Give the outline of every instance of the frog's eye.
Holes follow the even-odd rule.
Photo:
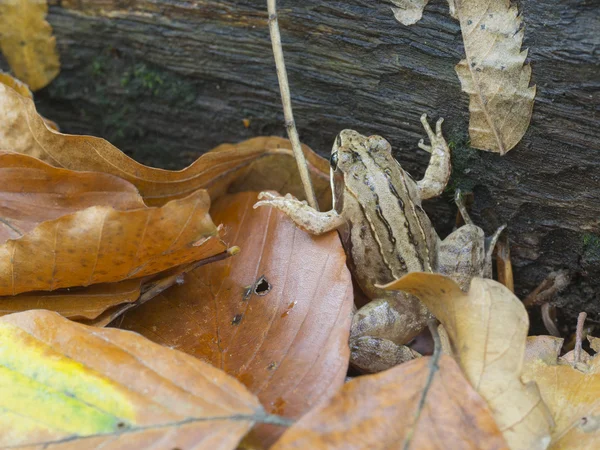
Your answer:
[[[338,160],[338,152],[336,151],[331,154],[330,161],[330,165],[331,167],[334,171],[337,170]]]

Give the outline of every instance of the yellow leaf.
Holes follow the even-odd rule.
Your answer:
[[[524,64],[528,51],[521,51],[523,36],[522,21],[516,7],[510,7],[510,0],[455,0],[456,12],[460,22],[466,56],[455,68],[461,82],[462,90],[470,95],[470,116],[469,131],[472,146],[479,149],[505,154],[519,142],[528,128],[531,118],[536,87],[529,87],[531,75],[531,67]]]
[[[131,448],[140,449],[177,448],[214,449],[217,443],[219,448],[233,449],[254,423],[266,417],[257,399],[238,382],[223,372],[190,356],[155,344],[136,334],[114,329],[100,329],[71,322],[52,312],[37,310],[1,317],[0,325],[0,448],[15,447],[63,449],[72,448]]]
[[[52,29],[45,19],[48,8],[46,0],[1,0],[0,5],[0,47],[13,72],[34,91],[41,89],[51,82],[59,74],[60,66],[55,39],[52,35]]]
[[[548,406],[557,425],[552,432],[552,440],[550,448],[554,450],[594,450],[599,447],[600,437],[600,358],[597,354],[586,363],[578,363],[574,367],[558,357],[561,347],[562,339],[546,336],[536,336],[528,339],[527,345],[528,349],[523,368],[523,381],[534,380],[539,387],[543,400]]]
[[[522,303],[504,286],[492,280],[477,278],[473,279],[468,293],[464,293],[454,281],[442,275],[416,272],[410,273],[386,286],[386,289],[402,290],[418,297],[438,319],[447,331],[455,357],[470,383],[488,403],[509,447],[513,450],[545,449],[548,445],[552,420],[534,382],[523,384],[520,378],[528,326],[528,316]]]

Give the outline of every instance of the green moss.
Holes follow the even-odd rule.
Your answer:
[[[470,142],[467,135],[459,132],[453,132],[448,139],[448,145],[451,151],[452,163],[452,175],[445,191],[453,198],[456,190],[459,189],[462,191],[468,192],[472,190],[476,184],[477,180],[469,175],[473,165],[477,164],[480,158],[479,152],[470,146]]]
[[[583,251],[583,258],[588,261],[600,261],[600,236],[590,233],[584,233],[582,237]]]

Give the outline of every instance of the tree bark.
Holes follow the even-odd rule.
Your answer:
[[[279,0],[278,11],[296,121],[302,141],[326,156],[338,131],[349,127],[365,134],[379,134],[389,139],[402,166],[417,177],[422,175],[429,156],[415,145],[425,135],[418,118],[425,111],[432,120],[445,116],[444,132],[452,147],[454,172],[448,194],[426,206],[441,233],[447,233],[453,224],[452,188],[474,191],[473,217],[489,234],[502,223],[508,223],[517,292],[521,299],[553,270],[566,268],[573,273],[573,283],[554,300],[561,307],[570,326],[579,311],[587,311],[592,321],[600,321],[600,163],[599,90],[600,9],[596,0],[527,0],[518,4],[525,23],[525,45],[529,52],[537,94],[531,126],[520,144],[505,156],[473,150],[468,145],[468,98],[461,90],[453,67],[464,55],[458,22],[449,16],[446,2],[434,0],[427,6],[422,20],[410,28],[397,23],[386,1],[352,0],[341,2],[317,0]],[[56,35],[62,66],[60,76],[36,97],[41,114],[57,121],[65,132],[102,135],[139,161],[168,168],[181,168],[214,146],[259,135],[286,135],[268,32],[266,1],[254,0],[54,0],[47,18]]]

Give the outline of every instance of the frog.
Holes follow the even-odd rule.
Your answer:
[[[365,136],[353,130],[343,130],[336,136],[330,157],[330,181],[332,193],[332,210],[321,212],[288,194],[284,196],[271,192],[261,192],[254,207],[270,206],[280,210],[291,219],[296,226],[313,235],[317,236],[337,229],[347,257],[347,264],[357,284],[370,301],[354,313],[350,333],[351,364],[363,373],[376,373],[421,355],[406,345],[422,332],[433,316],[418,298],[400,291],[387,291],[380,287],[410,272],[435,272],[444,274],[455,280],[463,290],[467,290],[471,279],[476,276],[491,278],[492,268],[492,252],[502,228],[487,239],[482,229],[473,223],[466,210],[463,197],[458,190],[455,200],[466,223],[441,241],[422,205],[422,201],[438,196],[446,189],[451,173],[451,153],[442,132],[443,117],[438,120],[434,131],[430,125],[426,114],[422,114],[421,121],[429,140],[429,144],[419,141],[417,146],[431,154],[423,179],[415,181],[393,156],[391,144],[379,135]]]

